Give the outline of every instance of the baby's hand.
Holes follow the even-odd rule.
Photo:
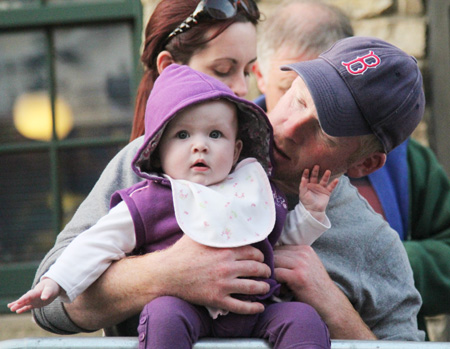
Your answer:
[[[35,308],[39,308],[49,304],[59,295],[61,291],[61,287],[53,280],[48,278],[44,278],[31,290],[22,296],[17,300],[7,305],[11,311],[19,314]]]
[[[331,170],[326,170],[319,181],[319,173],[320,167],[316,164],[312,170],[311,175],[309,169],[305,169],[302,176],[299,188],[299,198],[304,206],[314,217],[320,221],[324,213],[329,201],[332,192],[338,184],[338,179],[336,178],[329,183],[331,175]]]

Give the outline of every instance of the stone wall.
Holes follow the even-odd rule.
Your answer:
[[[426,55],[426,10],[424,4],[424,0],[378,0],[374,1],[360,0],[322,0],[342,8],[353,21],[356,35],[369,35],[381,38],[396,45],[419,59],[424,59]],[[262,13],[267,15],[281,2],[278,0],[259,0],[258,5]],[[142,0],[144,7],[144,23],[146,23],[156,4],[160,0]]]
[[[341,8],[351,18],[356,35],[369,36],[374,36],[385,40],[397,46],[415,57],[418,61],[424,76],[425,91],[428,91],[429,81],[429,75],[427,69],[427,18],[426,13],[425,0],[378,0],[374,1],[360,0],[323,0]],[[277,0],[259,0],[258,5],[262,13],[269,15],[272,10],[281,2]],[[427,133],[426,123],[428,112],[426,112],[425,121],[421,123],[413,135],[417,139],[427,145]],[[160,0],[142,0],[144,7],[144,23],[146,23],[156,4]],[[252,98],[258,94],[255,83],[253,83],[248,98]]]

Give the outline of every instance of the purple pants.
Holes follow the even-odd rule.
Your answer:
[[[205,307],[193,305],[176,297],[165,296],[158,298],[147,304],[141,314],[138,328],[140,349],[149,348],[167,349],[180,348],[191,348],[198,339],[204,337],[227,338],[257,338],[266,339],[275,348],[330,348],[330,336],[326,325],[315,310],[307,304],[298,302],[270,303],[262,314],[250,315],[242,315],[231,313],[225,316],[220,316],[213,321]]]

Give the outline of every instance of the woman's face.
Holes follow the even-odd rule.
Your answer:
[[[243,23],[238,22],[231,25],[217,37],[207,43],[206,47],[192,56],[188,64],[192,68],[196,70],[207,74],[216,78],[229,86],[232,91],[239,97],[243,97],[248,93],[249,75],[256,60],[256,28],[251,22]]]

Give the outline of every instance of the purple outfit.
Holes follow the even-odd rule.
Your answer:
[[[272,169],[271,149],[272,143],[272,130],[265,114],[258,106],[237,96],[224,84],[204,74],[195,71],[187,67],[173,64],[164,70],[157,80],[147,103],[145,124],[146,130],[144,143],[134,158],[132,165],[134,171],[145,180],[129,188],[118,191],[111,198],[111,208],[123,200],[126,204],[133,219],[136,236],[136,255],[163,249],[174,244],[183,234],[175,217],[171,186],[170,181],[162,176],[159,169],[152,166],[152,157],[167,123],[182,109],[193,104],[210,100],[225,99],[237,105],[239,125],[239,136],[244,145],[240,158],[255,157],[270,177]],[[252,315],[239,315],[231,313],[213,320],[205,307],[193,305],[183,300],[173,297],[160,297],[147,304],[142,313],[138,330],[141,348],[189,348],[201,337],[209,336],[226,337],[254,337],[267,339],[276,347],[329,348],[330,342],[327,328],[313,308],[300,302],[282,303],[274,303],[269,299],[278,293],[280,286],[273,277],[273,247],[281,233],[287,212],[287,208],[284,195],[271,183],[276,209],[276,221],[272,233],[265,239],[253,245],[262,251],[265,257],[265,263],[269,265],[272,271],[271,279],[264,280],[272,287],[266,295],[247,297],[236,295],[241,299],[263,301],[267,308],[262,314]]]
[[[173,201],[171,188],[169,180],[155,175],[153,180],[147,179],[129,188],[117,192],[112,196],[111,205],[114,206],[122,200],[126,203],[132,217],[135,229],[136,239],[136,245],[135,254],[143,254],[164,249],[174,244],[183,234],[175,218]],[[280,191],[272,184],[273,193],[275,198],[279,199],[275,201],[276,213],[276,218],[275,226],[269,237],[260,242],[252,244],[264,253],[264,262],[269,265],[273,273],[273,247],[280,235],[282,230],[287,211],[284,197]],[[263,300],[277,294],[280,286],[273,278],[265,280],[271,285],[271,289],[267,294],[250,298],[253,300]],[[158,205],[154,204],[156,201]]]

